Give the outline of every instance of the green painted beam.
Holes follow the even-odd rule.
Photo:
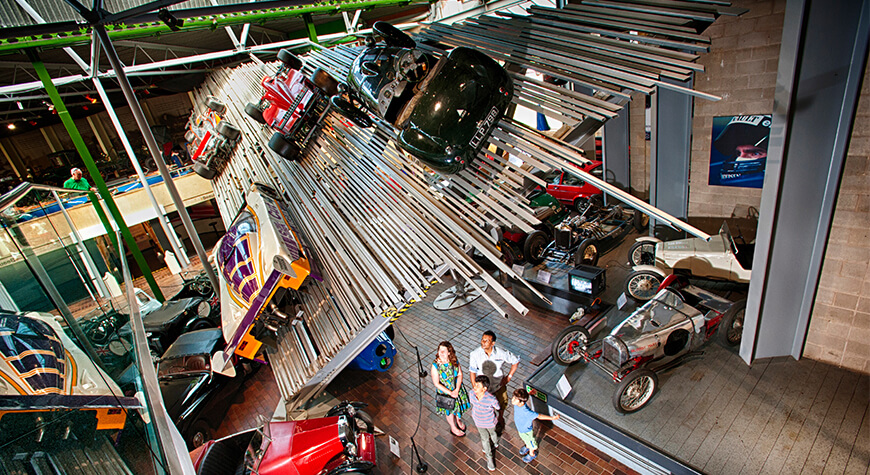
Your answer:
[[[319,44],[318,37],[311,13],[303,13],[302,17],[305,23],[309,39],[312,43]]]
[[[144,258],[113,199],[111,194],[71,117],[51,79],[45,66],[41,61],[37,53],[33,50],[26,50],[28,55],[54,106],[57,113],[85,164],[95,185],[118,226],[125,241],[157,300],[163,302],[165,299]],[[107,231],[112,234],[111,227]]]
[[[181,32],[204,29],[216,29],[222,27],[250,23],[261,24],[271,20],[317,14],[334,14],[342,12],[379,7],[408,5],[413,3],[425,4],[430,2],[417,0],[346,0],[338,2],[322,3],[313,5],[253,10],[246,12],[235,13],[185,19]],[[84,25],[81,28],[62,33],[37,36],[28,36],[0,39],[0,54],[16,53],[31,48],[42,50],[89,44],[91,40],[91,28]],[[111,40],[131,39],[173,33],[163,22],[153,22],[155,23],[105,25]],[[252,7],[256,7],[255,2]]]

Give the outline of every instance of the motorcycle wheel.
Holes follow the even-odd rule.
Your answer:
[[[553,342],[551,351],[554,361],[560,365],[567,366],[582,360],[582,351],[584,351],[590,339],[589,331],[581,325],[571,325],[561,331]]]
[[[639,369],[630,373],[623,380],[618,387],[612,398],[612,402],[616,411],[625,414],[634,412],[644,407],[650,400],[656,392],[658,385],[657,377],[655,373],[646,369]]]

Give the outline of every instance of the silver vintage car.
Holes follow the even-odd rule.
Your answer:
[[[609,374],[618,387],[612,399],[615,409],[622,414],[638,411],[649,402],[658,388],[657,372],[678,365],[682,358],[698,349],[717,334],[725,346],[736,346],[741,342],[745,304],[745,300],[732,302],[686,283],[684,279],[673,276],[667,279],[658,293],[619,324],[603,339],[589,343],[589,334],[584,327],[577,325],[568,327],[559,334],[553,344],[553,357],[558,364],[567,365],[582,361],[590,363]]]

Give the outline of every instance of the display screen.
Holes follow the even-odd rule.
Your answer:
[[[591,280],[581,277],[577,275],[570,275],[569,283],[571,290],[587,294],[591,294],[593,285]]]

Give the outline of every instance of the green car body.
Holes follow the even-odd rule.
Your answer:
[[[366,49],[354,62],[349,73],[348,84],[366,107],[396,127],[400,146],[435,170],[444,173],[458,173],[471,162],[483,146],[510,103],[513,95],[513,82],[504,69],[495,61],[483,53],[472,48],[458,47],[439,58],[415,48],[404,48],[377,44]]]

